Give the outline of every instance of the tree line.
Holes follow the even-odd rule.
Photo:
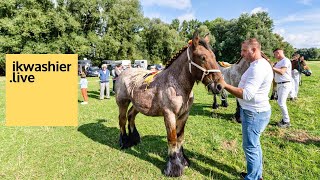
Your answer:
[[[306,54],[306,58],[315,59],[319,57],[319,48],[296,50],[279,35],[272,32],[273,26],[273,21],[266,12],[254,14],[242,14],[239,18],[228,20],[219,18],[202,22],[197,20],[181,21],[175,19],[170,23],[166,23],[157,18],[151,19],[143,16],[143,12],[139,0],[55,0],[9,0],[0,2],[0,71],[4,72],[5,62],[5,54],[45,54],[49,53],[56,54],[78,54],[80,59],[87,58],[92,60],[94,64],[100,65],[102,60],[141,59],[147,59],[151,63],[166,63],[178,50],[184,46],[191,37],[193,32],[197,28],[210,33],[211,39],[210,43],[219,61],[233,62],[240,57],[240,45],[243,40],[254,36],[262,43],[263,51],[272,58],[272,50],[277,47],[284,48],[289,58],[296,51]]]

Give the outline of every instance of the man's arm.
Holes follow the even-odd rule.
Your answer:
[[[225,88],[228,92],[232,94],[238,98],[243,99],[243,89],[238,87],[235,87],[226,83],[225,84]]]
[[[285,74],[285,73],[287,69],[287,67],[283,67],[279,68],[273,67],[273,71],[278,74],[282,75]]]

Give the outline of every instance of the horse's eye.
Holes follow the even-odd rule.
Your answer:
[[[205,56],[201,56],[201,60],[202,62],[206,61]]]

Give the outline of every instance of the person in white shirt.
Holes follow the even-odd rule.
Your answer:
[[[278,48],[273,51],[274,55],[275,58],[279,61],[274,65],[273,70],[275,73],[275,82],[277,83],[277,87],[278,99],[277,101],[281,110],[282,114],[282,118],[279,123],[278,121],[278,126],[282,128],[286,128],[290,126],[290,119],[287,106],[286,101],[292,88],[292,84],[291,80],[292,80],[291,72],[292,68],[291,61],[287,58],[285,57],[284,52],[282,49]]]
[[[243,149],[245,153],[247,165],[247,173],[244,172],[240,175],[245,179],[262,179],[262,172],[263,166],[262,151],[260,143],[260,136],[266,127],[270,120],[271,114],[271,108],[268,95],[270,90],[273,78],[273,73],[271,65],[266,59],[262,58],[261,51],[261,46],[257,39],[253,38],[243,42],[241,46],[241,54],[244,59],[250,62],[250,65],[246,72],[242,75],[241,80],[237,88],[224,82],[222,86],[224,85],[226,90],[237,97],[240,105],[240,115],[242,122],[242,131]]]
[[[88,81],[87,81],[85,73],[81,73],[80,87],[81,91],[84,101],[80,103],[83,105],[89,104],[88,103],[88,98],[87,91],[88,85]]]

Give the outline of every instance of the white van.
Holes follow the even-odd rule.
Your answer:
[[[115,61],[116,66],[117,64],[121,64],[122,65],[124,69],[131,67],[131,60],[119,60]]]
[[[147,60],[135,60],[134,64],[137,66],[139,66],[141,68],[147,69],[148,63],[147,65]]]

